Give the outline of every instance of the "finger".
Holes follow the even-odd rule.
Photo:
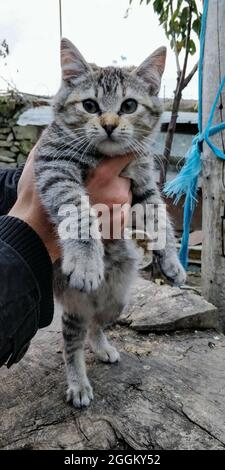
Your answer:
[[[120,192],[125,194],[126,195],[130,192],[131,182],[132,181],[128,178],[121,176],[120,178],[119,176],[118,183],[119,181]]]
[[[135,154],[129,153],[125,155],[120,155],[110,158],[104,159],[98,167],[98,169],[101,168],[102,172],[105,170],[107,175],[110,175],[111,177],[115,176],[119,176],[123,169],[133,160]]]

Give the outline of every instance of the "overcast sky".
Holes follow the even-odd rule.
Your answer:
[[[161,96],[165,88],[166,97],[171,97],[175,86],[176,76],[176,71],[174,55],[165,36],[163,28],[158,25],[158,18],[150,5],[139,5],[139,0],[133,0],[132,7],[129,9],[129,0],[62,0],[62,10],[63,36],[67,37],[77,46],[88,61],[95,62],[100,65],[107,65],[115,63],[138,64],[155,49],[162,45],[168,45],[168,56],[166,70],[162,83]],[[59,51],[59,0],[0,0],[0,40],[7,38],[10,50],[10,54],[7,61],[8,65],[4,67],[2,59],[0,65],[0,75],[15,83],[19,90],[26,92],[51,95],[56,92],[60,82]],[[184,93],[184,98],[197,98],[197,74]],[[192,67],[197,59],[197,55],[190,59],[189,67]],[[4,89],[7,85],[0,78],[0,88]]]

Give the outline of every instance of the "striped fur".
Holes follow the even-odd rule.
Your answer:
[[[35,167],[36,182],[43,204],[55,226],[59,227],[62,220],[59,209],[66,204],[75,205],[79,212],[81,208],[81,196],[86,194],[84,182],[89,170],[96,167],[103,158],[133,151],[137,157],[126,169],[123,174],[131,178],[133,197],[142,204],[162,202],[154,178],[151,142],[155,139],[161,111],[159,100],[157,95],[165,61],[165,50],[161,47],[137,69],[133,67],[123,69],[111,67],[102,68],[87,63],[76,48],[68,40],[63,40],[61,53],[62,73],[62,84],[55,98],[54,107],[55,116],[54,121],[44,132],[38,145]],[[87,406],[94,396],[86,374],[84,354],[84,342],[87,334],[91,347],[101,361],[115,362],[119,360],[119,353],[109,343],[101,328],[116,320],[129,298],[130,287],[136,275],[137,267],[137,254],[131,240],[116,240],[104,245],[96,236],[86,240],[79,239],[61,240],[62,258],[54,266],[54,288],[56,297],[63,307],[64,311],[62,318],[65,360],[67,371],[68,387],[67,398],[77,407]],[[166,248],[159,253],[162,270],[177,284],[184,282],[185,275],[177,257],[172,226],[168,219]],[[137,109],[132,115],[119,112],[122,102],[129,98],[135,99],[138,103]],[[98,103],[99,111],[94,114],[87,113],[82,105],[83,101],[91,98]],[[87,202],[81,216],[97,231],[96,221]],[[108,138],[104,126],[112,124],[114,128],[112,140]],[[80,235],[80,218],[77,229]]]

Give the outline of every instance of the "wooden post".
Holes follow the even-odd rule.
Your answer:
[[[202,292],[204,297],[218,307],[220,316],[220,325],[225,331],[225,164],[221,159],[217,158],[208,146],[204,143],[203,152],[203,238],[202,263]],[[205,44],[205,50],[203,74],[203,130],[207,122],[212,104],[219,86],[225,73],[225,0],[210,0],[209,2]],[[225,120],[225,101],[225,90],[224,89],[222,95],[216,109],[214,124]],[[221,150],[225,151],[225,133],[221,132],[214,137],[213,141]]]

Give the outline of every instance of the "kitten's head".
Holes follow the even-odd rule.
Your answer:
[[[158,94],[165,65],[166,53],[166,47],[161,47],[152,54],[137,68],[133,67],[122,68],[114,67],[99,67],[93,64],[88,64],[74,45],[68,39],[62,39],[61,49],[62,84],[55,100],[55,119],[70,130],[71,134],[75,133],[81,148],[85,149],[88,143],[102,154],[109,155],[124,154],[131,150],[137,150],[137,143],[141,142],[148,136],[152,134],[159,120],[161,109]]]

